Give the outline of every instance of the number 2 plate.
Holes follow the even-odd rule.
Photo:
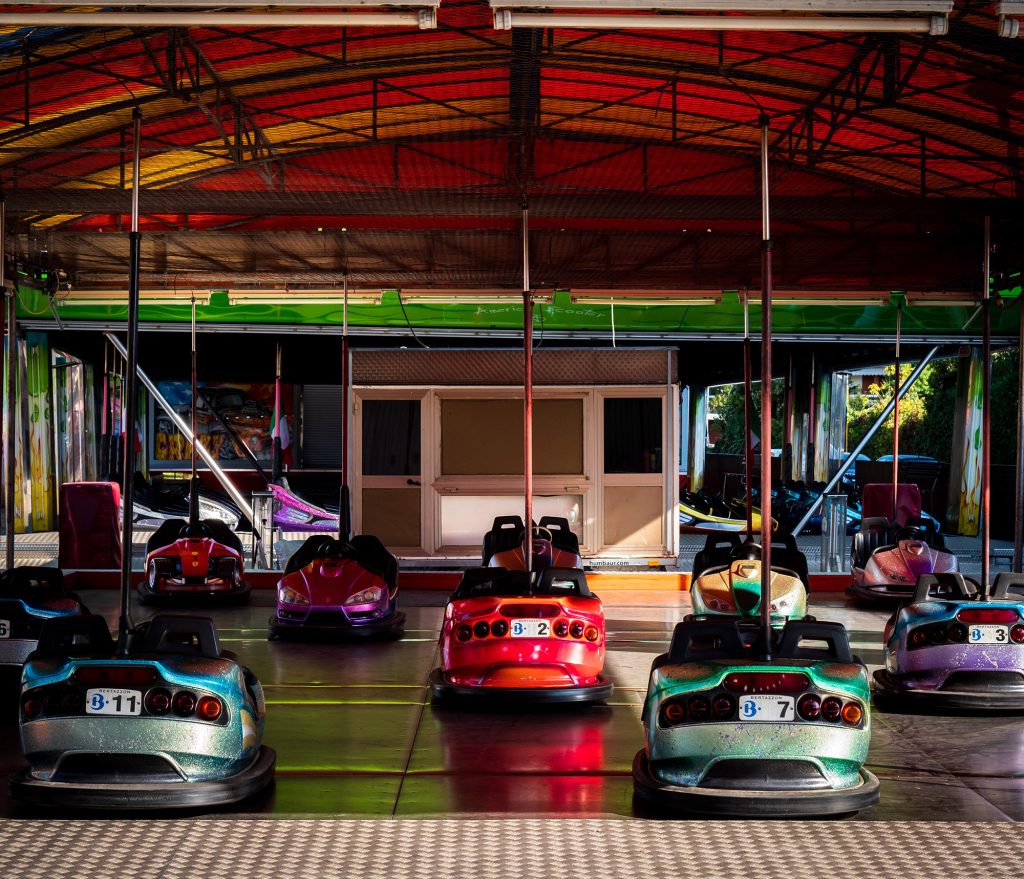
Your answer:
[[[518,619],[512,621],[510,630],[512,637],[548,637],[551,632],[551,628],[550,624],[547,620],[539,619]]]
[[[973,625],[969,627],[969,642],[979,644],[1004,644],[1009,643],[1008,631],[1008,627],[1003,625]]]
[[[739,701],[739,718],[744,721],[761,722],[788,722],[794,720],[795,701],[793,697],[770,695],[764,695],[742,696]]]
[[[125,689],[104,688],[88,689],[86,696],[86,714],[115,715],[140,715],[142,706],[142,695],[140,691]]]

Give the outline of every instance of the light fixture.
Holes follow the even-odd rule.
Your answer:
[[[1021,32],[1021,18],[1024,18],[1024,0],[1003,0],[995,5],[995,11],[998,17],[998,36],[1008,38],[1017,38]]]
[[[59,307],[73,306],[99,306],[128,307],[128,290],[76,290],[65,296],[58,296],[55,301]],[[210,305],[211,290],[174,290],[156,289],[156,290],[139,290],[140,305],[176,305],[189,304],[195,298],[197,305]]]
[[[610,297],[595,297],[583,295],[572,297],[572,302],[577,304],[596,305],[613,305],[621,307],[638,306],[646,307],[651,306],[709,306],[719,304],[720,299],[713,297],[682,297],[648,298],[632,296]]]
[[[231,289],[226,290],[229,305],[338,305],[345,295],[342,288],[318,289],[284,289],[239,290]],[[379,305],[382,299],[382,290],[348,290],[348,301],[350,305]]]
[[[296,7],[307,10],[312,5],[306,0],[270,0],[260,6],[265,11],[253,12],[249,0],[136,0],[134,12],[82,11],[80,4],[62,0],[41,0],[30,5],[56,10],[38,9],[34,11],[0,12],[0,27],[46,26],[93,27],[340,27],[348,26],[436,28],[438,0],[389,0],[386,4],[376,0],[321,0],[316,6],[340,11],[319,12],[291,11]]]
[[[506,30],[515,27],[608,29],[785,31],[946,34],[954,0],[789,0],[654,0],[490,0],[496,30]],[[608,14],[607,10],[621,10],[625,13]],[[754,13],[739,15],[722,13]]]

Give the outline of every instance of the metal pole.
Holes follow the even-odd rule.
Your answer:
[[[767,116],[761,116],[761,195],[762,220],[761,371],[761,491],[762,503],[761,526],[761,599],[760,605],[764,658],[770,661],[772,656],[771,597],[771,480],[772,458],[771,454],[772,402],[772,262],[769,207],[768,135],[769,125]]]
[[[6,535],[5,552],[6,570],[11,571],[14,566],[15,518],[15,424],[16,408],[15,404],[16,388],[17,339],[16,324],[16,300],[14,288],[7,294],[5,277],[3,283],[3,290],[7,298],[7,341],[6,358],[7,380],[7,421],[4,441]],[[0,199],[0,264],[5,263],[6,245],[5,201]]]
[[[982,588],[989,586],[990,566],[990,469],[991,455],[990,438],[991,416],[991,303],[990,266],[991,244],[991,228],[990,217],[986,216],[984,221],[983,300],[983,341],[982,438],[981,485],[982,502],[981,517],[982,560],[981,579]]]
[[[532,338],[533,311],[530,289],[529,262],[528,209],[524,203],[522,211],[523,309],[524,365],[524,482],[526,539],[524,543],[524,556],[527,574],[532,572],[532,541],[533,537],[532,524],[533,520],[532,507],[533,475],[533,361]]]
[[[196,331],[196,300],[193,294],[191,301],[191,398],[190,417],[192,435],[196,438],[196,409],[198,397],[197,390],[197,354]],[[191,456],[191,471],[189,487],[189,523],[194,524],[200,521],[199,510],[198,482],[196,460],[196,440],[190,442]]]
[[[276,345],[275,374],[275,400],[274,415],[277,421],[272,427],[273,438],[272,443],[272,478],[275,482],[281,477],[282,469],[282,453],[280,431],[280,423],[283,416],[281,392],[282,350],[280,341]]]
[[[753,480],[752,403],[751,399],[752,384],[751,343],[749,328],[749,290],[744,290],[744,338],[743,342],[744,372],[744,416],[745,438],[744,444],[745,466],[744,475],[746,487],[746,531],[749,538],[753,538]],[[770,494],[766,505],[762,486],[761,498],[762,516],[765,509],[770,509]]]
[[[815,468],[815,446],[817,422],[816,377],[816,359],[813,351],[811,355],[809,397],[807,453],[804,477],[806,482],[809,486],[814,480]],[[799,530],[792,533],[799,534]]]
[[[213,473],[227,493],[249,521],[255,524],[252,506],[239,492],[205,446],[196,442],[187,422],[178,414],[152,381],[141,368],[135,367],[139,380],[152,396],[157,405],[164,411],[188,442],[195,444],[196,452]],[[120,340],[111,333],[105,333],[106,337],[117,351],[124,355],[125,349]]]
[[[899,440],[899,395],[894,393],[893,402],[893,417],[894,421],[893,432],[892,503],[892,514],[891,521],[895,526],[897,515]],[[899,387],[901,370],[901,351],[900,353],[902,303],[897,304],[894,389]]]
[[[1015,573],[1024,573],[1024,298],[1020,303],[1020,320],[1018,354],[1018,386],[1016,472],[1014,549],[1013,569]]]
[[[135,457],[134,428],[137,418],[137,355],[140,265],[139,201],[140,171],[141,111],[136,107],[133,112],[133,155],[130,248],[127,344],[125,353],[126,363],[125,417],[123,498],[122,551],[118,651],[120,656],[127,656],[129,635],[132,629],[129,604],[130,597],[133,529],[133,500]]]
[[[339,516],[339,539],[347,541],[351,535],[351,502],[348,481],[350,385],[348,322],[348,279],[347,274],[343,280],[342,345],[342,371],[341,480]]]
[[[825,496],[831,492],[888,417],[893,411],[896,394],[893,396],[854,449],[848,453],[847,457],[840,465],[836,473],[828,483],[821,493],[813,502],[800,521],[792,530],[793,535],[799,535],[823,501]],[[898,396],[903,397],[918,379],[940,349],[938,345],[929,350],[898,390]]]

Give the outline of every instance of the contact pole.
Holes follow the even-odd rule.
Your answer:
[[[350,384],[348,321],[348,278],[346,273],[343,280],[342,341],[342,404],[341,445],[341,479],[339,517],[339,539],[346,542],[351,536],[351,502],[348,481],[349,431]]]
[[[761,598],[760,605],[764,658],[770,661],[772,657],[771,598],[771,482],[772,374],[772,254],[770,229],[768,147],[769,122],[767,116],[761,116],[761,197],[762,219],[762,260],[761,381],[761,471],[760,475],[762,503],[761,528]]]
[[[533,396],[532,299],[530,289],[528,221],[528,207],[524,204],[522,208],[522,219],[523,313],[524,351],[524,482],[526,538],[524,544],[524,558],[528,576],[532,571],[532,541],[533,537],[532,524],[533,520],[532,505],[533,475]]]
[[[896,392],[900,385],[901,375],[901,350],[900,352],[902,302],[897,304],[895,358],[893,424],[893,447],[892,486],[892,516],[891,520],[894,526],[897,518],[898,491],[899,429],[899,409],[900,395]]]
[[[981,582],[983,589],[989,585],[990,567],[990,474],[991,452],[990,436],[991,418],[991,288],[990,277],[991,231],[990,217],[986,216],[984,221],[983,300],[983,362],[982,385],[982,447],[981,490],[982,500],[981,519],[982,559]]]
[[[128,638],[132,628],[129,607],[132,554],[133,524],[133,499],[135,458],[134,427],[137,417],[137,359],[140,258],[139,208],[141,112],[136,106],[133,112],[133,153],[130,248],[128,312],[128,327],[126,344],[125,407],[125,431],[132,430],[132,437],[124,437],[124,485],[122,536],[122,552],[118,649],[119,655],[126,656],[128,651]],[[193,436],[193,447],[198,440]]]
[[[6,298],[7,314],[7,337],[6,360],[7,382],[6,431],[4,437],[5,507],[6,516],[5,555],[6,570],[10,571],[14,568],[15,542],[15,447],[16,387],[17,340],[16,299],[14,289],[7,293],[5,276],[0,273]],[[6,245],[5,200],[0,200],[0,265],[5,261]]]
[[[1018,386],[1016,472],[1014,548],[1013,569],[1015,573],[1024,573],[1024,296],[1020,301],[1020,315],[1018,357]]]
[[[744,475],[746,487],[746,530],[748,538],[753,539],[753,478],[752,403],[751,399],[752,387],[751,343],[749,325],[749,290],[745,290],[743,303],[744,311],[744,338],[743,342],[744,374],[744,417],[745,437],[744,446],[745,468]],[[762,516],[766,509],[770,509],[770,493],[767,506],[763,490],[761,494]]]
[[[272,460],[271,477],[274,482],[281,478],[282,470],[282,451],[280,429],[280,423],[284,416],[282,408],[281,387],[282,357],[282,348],[279,341],[276,345],[275,360],[275,400],[274,415],[277,420],[272,427],[273,436],[272,443]]]

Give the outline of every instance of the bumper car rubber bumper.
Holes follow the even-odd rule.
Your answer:
[[[273,640],[279,639],[298,640],[304,639],[315,640],[348,639],[383,637],[402,637],[407,614],[399,611],[385,618],[364,623],[319,625],[298,622],[282,621],[275,615],[268,619],[268,639]]]
[[[853,813],[876,805],[881,797],[878,778],[864,768],[860,770],[861,783],[851,788],[802,790],[745,790],[680,786],[661,782],[651,774],[646,752],[641,749],[634,758],[632,770],[635,794],[639,800],[667,812],[705,816],[770,818],[779,817],[815,817]]]
[[[853,582],[847,586],[846,591],[847,596],[857,601],[876,603],[890,603],[912,599],[915,588],[913,584],[908,584],[905,590],[897,591],[881,591]]]
[[[506,687],[452,684],[445,677],[441,668],[436,668],[430,673],[429,682],[435,701],[459,700],[476,702],[480,704],[493,703],[549,704],[583,703],[605,701],[612,695],[614,685],[602,676],[594,685],[574,687]]]
[[[873,676],[873,701],[881,710],[932,712],[944,710],[961,711],[989,711],[1024,712],[1024,687],[1008,688],[1004,690],[929,690],[908,687],[897,678],[884,669],[879,669]]]
[[[136,587],[141,604],[149,606],[174,607],[201,607],[241,605],[250,599],[251,587],[246,581],[241,582],[238,588],[227,590],[221,589],[211,590],[153,590],[145,579]]]
[[[272,781],[276,763],[276,753],[273,749],[263,746],[250,766],[233,776],[214,781],[189,782],[183,781],[133,783],[129,782],[73,782],[47,781],[33,778],[27,769],[10,778],[10,790],[13,798],[30,806],[76,810],[159,810],[205,808],[238,802],[259,792]]]

